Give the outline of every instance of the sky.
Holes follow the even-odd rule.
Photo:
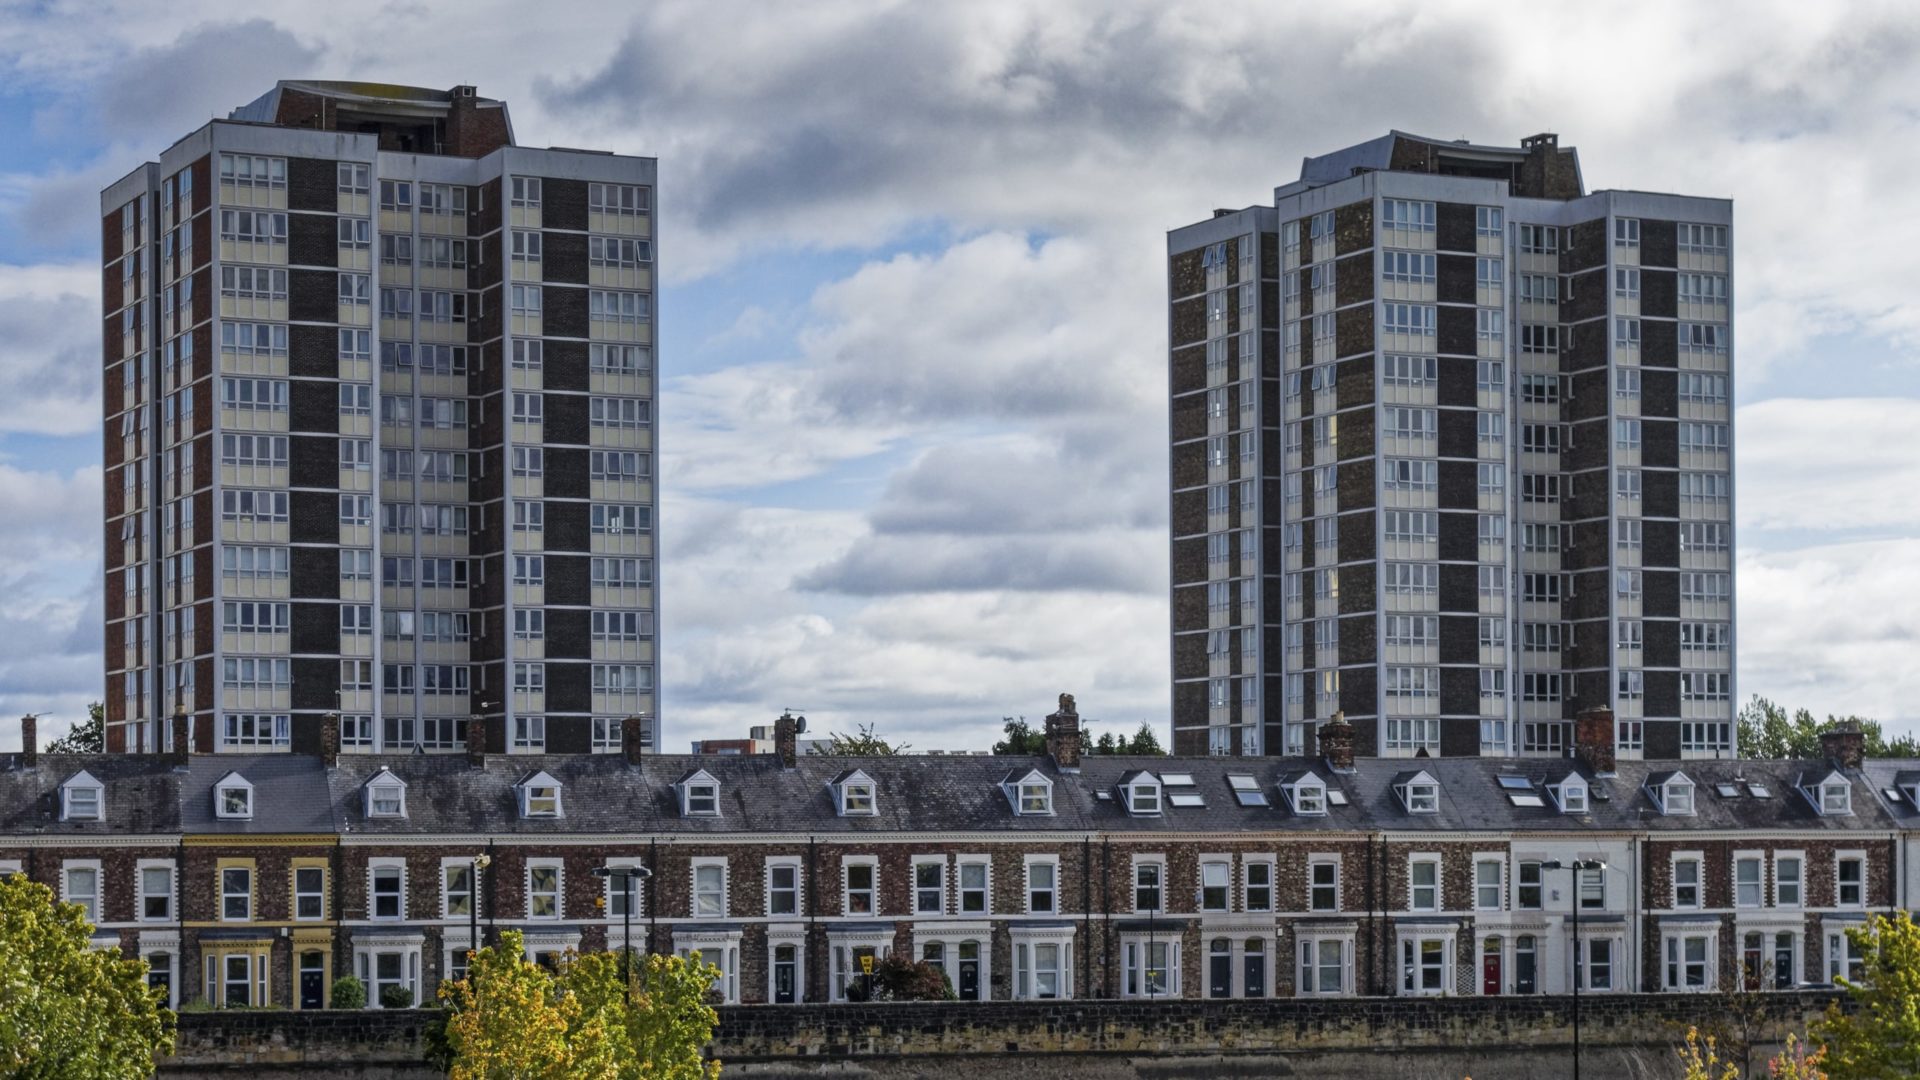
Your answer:
[[[1900,3],[1603,4],[1070,2],[546,4],[256,0],[248,5],[0,0],[0,718],[45,711],[54,730],[102,695],[98,191],[181,136],[289,78],[364,79],[444,88],[463,83],[508,102],[523,144],[591,147],[658,158],[662,747],[742,735],[790,706],[819,734],[867,725],[917,749],[986,748],[1006,715],[1041,716],[1070,691],[1097,732],[1168,723],[1164,232],[1226,208],[1268,201],[1303,159],[1396,130],[1501,145],[1547,130],[1579,149],[1587,184],[1735,199],[1738,692],[1911,729],[1920,714],[1920,453],[1900,449],[1920,426],[1920,20]]]

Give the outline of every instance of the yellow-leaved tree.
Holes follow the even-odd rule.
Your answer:
[[[498,944],[470,954],[468,979],[443,983],[439,995],[449,1009],[444,1038],[445,1065],[455,1080],[713,1080],[721,1065],[702,1056],[719,1018],[705,999],[719,971],[710,965],[668,956],[652,956],[638,962],[630,1005],[622,975],[621,958],[612,954],[567,955],[557,974],[524,958],[522,934],[505,930]]]
[[[20,875],[0,875],[0,1076],[30,1080],[59,1077],[63,1080],[117,1080],[149,1077],[155,1072],[155,1055],[172,1052],[175,1016],[164,1007],[164,993],[147,986],[145,961],[123,959],[119,951],[92,948],[92,929],[79,905],[56,902],[51,890]]]
[[[1833,1080],[1906,1080],[1920,1075],[1920,928],[1904,910],[1891,917],[1872,915],[1864,928],[1846,931],[1855,951],[1862,961],[1861,980],[1839,979],[1851,999],[1847,1010],[1834,1003],[1809,1034],[1825,1051],[1824,1069]]]

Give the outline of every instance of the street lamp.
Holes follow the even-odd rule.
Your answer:
[[[1604,860],[1591,860],[1545,861],[1540,864],[1542,871],[1565,869],[1573,871],[1571,917],[1574,963],[1572,971],[1573,995],[1572,1025],[1573,1029],[1573,1080],[1580,1080],[1580,979],[1583,968],[1579,927],[1579,913],[1581,905],[1581,873],[1589,871],[1602,872],[1608,868]]]
[[[471,975],[471,954],[480,948],[478,936],[477,913],[481,895],[480,876],[490,864],[491,860],[489,855],[483,853],[473,856],[470,861],[469,894],[469,979]]]
[[[623,979],[626,985],[626,1002],[631,1005],[632,971],[631,923],[634,903],[634,883],[636,879],[643,882],[651,878],[651,870],[643,865],[628,867],[601,866],[591,869],[594,875],[603,879],[619,879],[624,900],[623,909]]]

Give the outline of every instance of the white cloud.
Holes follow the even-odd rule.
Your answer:
[[[1920,490],[1920,461],[1895,449],[1906,445],[1920,424],[1920,400],[1904,398],[1855,398],[1851,399],[1775,399],[1739,408],[1736,419],[1737,497],[1740,528],[1759,532],[1798,530],[1828,534],[1920,528],[1920,505],[1904,494]]]
[[[0,433],[69,435],[97,432],[100,421],[101,356],[100,271],[76,262],[35,266],[0,266]]]

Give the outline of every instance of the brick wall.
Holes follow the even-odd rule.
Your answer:
[[[1571,1045],[1571,999],[1531,997],[1237,1002],[920,1004],[721,1008],[721,1027],[712,1049],[731,1075],[925,1076],[930,1065],[946,1075],[1118,1076],[1312,1075],[1333,1080],[1382,1076],[1383,1052],[1393,1052],[1393,1076],[1410,1078],[1565,1076]],[[420,1065],[429,1011],[187,1014],[181,1017],[176,1053],[161,1063],[161,1076],[246,1075],[260,1077],[334,1074],[351,1062],[356,1076],[408,1078],[439,1075]],[[1583,1063],[1590,1075],[1641,1075],[1634,1066],[1671,1067],[1670,1046],[1686,1025],[1710,1022],[1721,1004],[1712,996],[1601,995],[1582,1000]],[[1834,995],[1795,993],[1766,996],[1768,1016],[1755,1057],[1767,1052],[1788,1031],[1802,1031]]]

